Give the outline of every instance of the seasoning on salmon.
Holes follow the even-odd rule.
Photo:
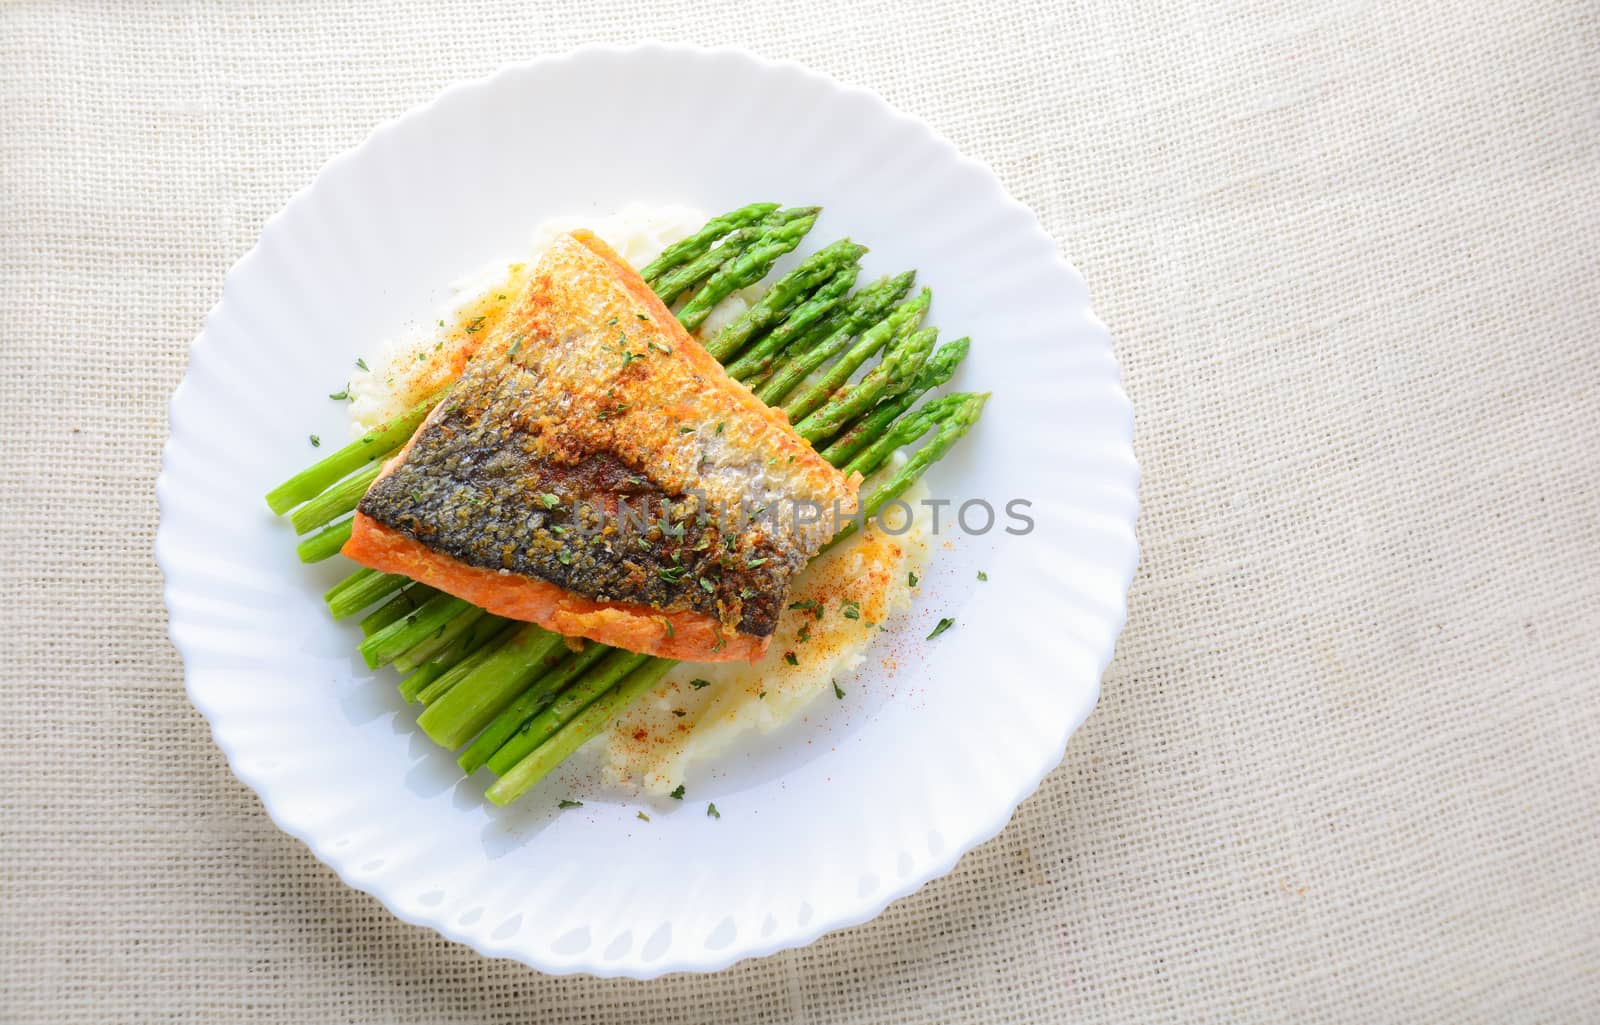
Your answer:
[[[696,661],[757,660],[764,654],[795,575],[855,510],[858,478],[845,478],[792,430],[782,412],[766,407],[692,339],[633,270],[595,236],[579,231],[552,244],[510,309],[468,361],[460,380],[361,500],[344,554],[374,569],[405,574],[501,615],[635,651]]]

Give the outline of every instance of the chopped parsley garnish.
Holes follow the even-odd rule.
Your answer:
[[[788,607],[791,610],[810,611],[816,619],[821,620],[825,612],[825,608],[819,601],[812,599],[807,599],[791,603]]]
[[[564,565],[571,565],[572,558],[570,552],[564,548],[559,551],[557,556],[559,561]]]
[[[517,335],[513,340],[511,345],[508,350],[508,357],[515,357],[519,350],[522,343],[522,337]]]
[[[653,340],[647,340],[647,348],[667,355],[672,355],[673,350],[669,347],[664,346],[659,344]]]
[[[685,786],[681,783],[668,795],[675,800],[682,800],[685,795]]]
[[[953,626],[955,622],[953,618],[941,618],[927,638],[929,640],[933,639],[945,632]]]
[[[614,316],[606,322],[607,326],[615,326],[618,322],[618,318]]]
[[[710,686],[710,682],[704,679],[698,678],[690,681],[690,686],[695,689],[701,689]]]
[[[860,620],[860,606],[858,601],[847,599],[841,601],[842,614],[846,619],[856,620]]]
[[[706,812],[707,816],[719,819],[722,818],[714,803],[709,803]]]
[[[678,429],[678,434],[683,435],[693,433],[693,428],[686,426],[680,426]]]
[[[766,562],[767,558],[756,558],[749,560],[746,564],[747,568],[753,569],[758,568]]]
[[[563,809],[582,807],[583,805],[581,801],[575,801],[567,799],[561,799],[558,803],[558,808]]]
[[[644,359],[646,357],[641,353],[633,353],[625,351],[622,354],[622,364],[621,368],[625,370],[629,366],[631,362]]]
[[[786,651],[783,658],[786,663],[791,666],[798,666],[798,660],[796,654],[792,651]]]
[[[832,685],[836,698],[842,700],[846,694],[838,684],[836,680],[832,680]]]
[[[908,586],[915,589],[919,583],[919,578],[915,572],[908,572]]]
[[[803,624],[797,634],[797,643],[807,643],[810,639],[809,624]]]
[[[662,616],[660,620],[665,629],[665,636],[670,639],[675,635],[675,629],[671,621]]]
[[[473,319],[465,329],[468,334],[474,333],[483,329],[483,323],[486,318],[483,316],[478,316]]]
[[[355,365],[361,370],[365,372],[369,372],[369,368],[363,358],[358,357],[355,362]]]
[[[641,810],[636,813],[636,817],[641,820],[647,823],[651,821],[649,817]]]
[[[646,315],[641,313],[636,313],[637,319],[641,321],[649,321],[650,318]]]
[[[725,422],[718,422],[715,431],[716,434],[721,435],[724,430]]]
[[[708,593],[715,594],[715,586],[710,580],[705,577],[700,577],[699,582],[703,590],[704,590]]]
[[[547,492],[540,494],[539,499],[547,510],[553,509],[558,505],[560,500],[558,496],[552,493]]]
[[[333,400],[338,401],[344,401],[349,399],[348,386],[346,386],[346,389],[335,393],[330,393],[328,397]]]
[[[977,572],[977,580],[981,582],[988,582],[988,574],[981,570]]]
[[[309,434],[309,441],[313,447],[320,447],[321,441],[319,436],[315,434]]]
[[[764,689],[758,693],[758,699],[763,700],[767,697],[767,693]]]

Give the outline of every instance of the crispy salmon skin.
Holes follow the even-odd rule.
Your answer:
[[[857,485],[821,458],[779,412],[760,403],[689,335],[637,274],[598,238],[581,231],[553,243],[504,317],[467,363],[460,380],[360,501],[345,555],[374,569],[405,574],[499,614],[634,651],[696,661],[758,660],[765,652],[793,578],[855,509]]]

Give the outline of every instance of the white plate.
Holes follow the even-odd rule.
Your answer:
[[[1062,755],[1068,737],[1090,711],[1125,612],[1125,592],[1135,565],[1136,466],[1131,447],[1132,416],[1103,325],[1090,312],[1085,287],[1029,212],[1007,197],[991,173],[877,97],[800,67],[732,51],[595,47],[515,67],[447,91],[333,161],[264,228],[258,245],[231,270],[171,403],[171,433],[158,486],[162,515],[157,541],[173,640],[185,660],[188,691],[239,778],[257,791],[275,823],[396,914],[494,956],[514,958],[545,971],[650,977],[673,971],[706,971],[811,941],[824,932],[868,920],[996,833]],[[913,267],[935,296],[930,322],[975,342],[954,386],[995,393],[979,426],[927,478],[939,497],[1032,501],[1033,533],[954,536],[933,555],[914,615],[876,649],[842,701],[821,698],[804,720],[749,745],[689,782],[689,800],[657,802],[597,790],[583,758],[504,812],[482,800],[483,778],[459,782],[452,757],[421,736],[389,673],[369,674],[354,656],[356,627],[331,622],[317,597],[349,564],[298,565],[288,524],[268,515],[261,494],[315,456],[306,435],[346,439],[343,404],[331,402],[356,357],[441,306],[455,277],[525,250],[532,225],[553,213],[615,210],[629,201],[688,203],[715,211],[762,199],[825,207],[806,249],[846,234],[873,247],[862,277]],[[941,615],[957,625],[933,643],[921,640]],[[560,797],[583,798],[584,808],[556,814]]]

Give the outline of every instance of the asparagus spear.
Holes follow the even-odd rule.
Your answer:
[[[293,507],[316,497],[350,473],[399,449],[410,437],[442,396],[443,392],[428,398],[400,416],[384,424],[297,474],[268,492],[266,502],[273,512],[280,515]]]
[[[842,427],[868,411],[881,399],[895,397],[911,387],[932,352],[937,333],[936,328],[925,328],[899,339],[889,348],[881,362],[852,387],[837,392],[832,400],[794,426],[797,432],[816,446],[837,434]]]
[[[829,318],[791,346],[792,358],[757,390],[757,396],[770,406],[779,405],[790,392],[811,373],[846,349],[856,334],[883,320],[909,289],[915,272],[907,272],[862,290],[852,297],[844,314]]]
[[[503,634],[509,634],[510,621],[494,616],[484,616],[470,630],[401,681],[399,691],[408,703],[417,701],[422,692],[469,656],[488,648]]]
[[[800,420],[820,407],[869,359],[885,346],[893,344],[915,330],[931,301],[931,293],[925,287],[917,297],[899,306],[885,318],[864,333],[821,378],[799,395],[786,402],[783,407],[792,421]]]
[[[481,732],[458,758],[458,763],[468,775],[486,764],[490,757],[539,712],[559,693],[601,659],[615,650],[592,642],[582,651],[569,656],[530,685]]]
[[[385,574],[365,567],[336,584],[323,597],[335,619],[346,618],[393,594],[411,582],[409,578],[396,574]]]
[[[361,498],[382,470],[382,463],[374,462],[353,475],[346,478],[293,511],[289,519],[297,534],[306,534],[355,509]]]
[[[343,546],[350,538],[353,531],[353,518],[347,518],[302,541],[297,547],[296,551],[301,561],[308,564],[322,561],[339,553]]]
[[[713,218],[697,232],[669,246],[639,273],[652,288],[664,274],[703,255],[720,238],[732,230],[759,222],[780,207],[775,203],[755,203]]]
[[[816,290],[843,269],[856,265],[867,249],[846,239],[834,242],[803,260],[795,269],[772,285],[761,298],[721,330],[706,346],[707,351],[720,362],[725,363],[745,346],[754,335],[782,320]]]
[[[812,328],[844,303],[846,295],[854,285],[859,272],[859,266],[852,263],[840,269],[808,298],[784,315],[781,322],[726,368],[730,376],[749,384],[773,368],[792,342],[806,337]]]
[[[457,639],[469,631],[488,614],[485,610],[471,606],[447,621],[437,632],[414,645],[393,659],[392,664],[399,673],[406,674],[419,668],[428,661],[445,650]]]
[[[368,637],[419,608],[424,602],[440,592],[431,587],[418,583],[404,589],[395,595],[387,602],[361,620],[359,625],[364,637]]]
[[[442,746],[454,748],[463,744],[486,725],[536,677],[559,661],[566,652],[564,637],[531,624],[516,629],[509,640],[427,708],[418,719],[418,723],[429,737]]]
[[[468,652],[445,672],[415,692],[414,698],[425,705],[431,705],[453,690],[458,684],[499,652],[521,627],[503,620],[507,624],[475,649]],[[406,695],[406,688],[402,685],[402,696]]]
[[[859,473],[864,477],[869,476],[882,466],[896,450],[914,442],[948,416],[972,396],[965,393],[958,393],[936,399],[894,422],[892,426],[841,468],[846,474]]]
[[[863,448],[882,436],[923,394],[947,382],[970,349],[970,339],[964,337],[942,346],[929,357],[911,387],[901,394],[881,402],[836,439],[821,453],[826,460],[837,466],[842,466]]]
[[[720,245],[667,273],[652,288],[669,307],[691,289],[706,279],[735,254],[743,251],[763,236],[763,226],[782,222],[782,214],[774,214],[761,222],[737,229],[726,236]]]
[[[422,607],[378,631],[363,641],[359,649],[369,668],[376,668],[391,661],[396,657],[443,628],[453,618],[472,606],[466,600],[442,593],[431,597]]]
[[[765,277],[777,259],[795,248],[814,224],[818,214],[817,208],[808,208],[798,216],[768,229],[758,241],[722,265],[678,312],[677,319],[689,332],[697,329],[715,306],[732,293],[755,283]]]
[[[940,422],[937,432],[929,442],[915,452],[889,479],[878,485],[862,504],[863,518],[869,518],[877,514],[885,504],[902,494],[925,473],[929,467],[943,457],[978,419],[990,393],[968,395],[966,400]],[[847,521],[826,546],[831,548],[855,532],[855,521]]]
[[[656,685],[674,663],[669,659],[651,658],[625,678],[597,696],[574,717],[567,720],[549,738],[511,766],[487,792],[489,799],[498,805],[507,805],[541,780],[556,766],[604,729],[616,715]]]
[[[487,765],[497,774],[503,775],[525,756],[537,748],[599,696],[646,663],[657,662],[670,666],[673,661],[614,649],[592,671],[584,675],[558,696],[552,703],[516,732],[504,746],[489,757]]]

